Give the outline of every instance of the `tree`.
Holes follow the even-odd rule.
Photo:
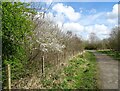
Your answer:
[[[111,49],[115,50],[120,51],[120,47],[119,49],[120,45],[120,27],[118,26],[119,27],[114,27],[111,32],[110,34],[109,43],[111,46],[110,45]]]
[[[90,32],[89,39],[88,43],[86,43],[86,47],[84,48],[89,49],[99,49],[100,47],[100,40],[95,33],[92,32],[91,34]]]
[[[27,40],[27,36],[31,34],[33,32],[31,31],[34,25],[32,21],[30,19],[28,13],[36,13],[28,7],[29,5],[25,3],[17,2],[2,2],[2,33],[2,56],[3,64],[2,62],[3,69],[7,63],[11,64],[12,75],[12,79],[19,78],[20,78],[21,75],[22,77],[22,73],[25,72],[25,66],[27,57],[26,53],[25,46],[28,41]],[[7,78],[5,76],[4,69],[3,72],[3,78]]]
[[[40,74],[40,69],[40,68],[43,61],[41,61],[42,57],[45,61],[45,67],[49,66],[46,64],[50,63],[53,65],[51,66],[56,66],[59,62],[60,64],[60,58],[62,62],[63,62],[73,54],[69,54],[72,53],[74,54],[79,52],[82,48],[82,40],[76,35],[72,34],[72,32],[65,33],[58,27],[56,23],[55,23],[49,19],[40,15],[40,16],[31,9],[28,4],[24,3],[16,2],[3,2],[2,5],[2,10],[3,14],[2,19],[2,35],[3,41],[2,39],[3,44],[2,49],[3,47],[3,56],[2,54],[3,60],[3,66],[4,68],[7,63],[11,64],[12,76],[12,80],[15,79],[19,80],[19,78],[26,76],[31,76],[31,73],[34,73],[34,75],[39,71]],[[3,70],[3,78],[5,78],[5,70]],[[35,71],[37,70],[35,69],[39,69],[39,70]],[[42,13],[40,12],[39,12],[40,14]]]

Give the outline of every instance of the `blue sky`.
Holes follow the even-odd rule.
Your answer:
[[[46,18],[49,18],[57,24],[62,30],[66,32],[67,31],[72,31],[73,33],[79,35],[77,36],[82,36],[83,39],[89,39],[89,34],[93,32],[101,39],[106,38],[108,37],[112,28],[118,25],[118,8],[120,5],[116,2],[54,2],[51,7],[48,11],[46,15]],[[46,5],[50,6],[50,3],[46,3]]]
[[[71,31],[79,36],[82,36],[84,40],[89,38],[89,34],[93,32],[101,39],[106,38],[108,37],[112,28],[118,25],[118,10],[119,4],[115,2],[55,2],[52,6],[47,15],[48,16],[54,21],[65,31]]]
[[[97,9],[97,12],[110,11],[112,10],[111,6],[112,8],[114,4],[118,4],[115,2],[79,2],[81,3],[75,2],[66,2],[68,3],[64,3],[64,4],[72,6],[76,11],[79,11],[79,9],[80,8],[82,8],[86,10],[89,10],[95,8],[93,9]],[[78,8],[78,7],[79,7],[79,8]]]

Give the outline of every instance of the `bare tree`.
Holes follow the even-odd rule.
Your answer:
[[[113,28],[111,33],[110,34],[109,43],[111,46],[110,45],[111,49],[115,50],[120,51],[120,47],[119,49],[120,45],[120,27],[119,26],[114,28]]]

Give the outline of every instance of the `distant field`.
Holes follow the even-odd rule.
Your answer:
[[[109,50],[99,50],[97,51],[108,55],[114,58],[115,59],[120,61],[120,52]]]

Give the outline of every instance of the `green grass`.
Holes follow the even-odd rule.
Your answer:
[[[108,55],[114,58],[115,59],[120,61],[120,52],[116,51],[108,50],[99,50],[97,51]]]
[[[94,55],[91,53],[87,53],[89,52],[85,53],[83,57],[80,56],[80,55],[75,58],[71,60],[70,59],[70,63],[69,66],[64,69],[65,77],[64,82],[62,83],[66,84],[62,86],[65,88],[72,88],[70,89],[75,88],[86,89],[90,89],[97,88],[95,74],[96,76],[96,63]]]
[[[70,60],[68,66],[66,67],[61,71],[55,74],[54,73],[54,77],[53,75],[51,80],[51,78],[49,79],[47,79],[43,82],[45,83],[45,87],[53,89],[97,89],[97,81],[96,76],[97,72],[96,69],[97,71],[96,65],[96,61],[95,57],[92,53],[88,52],[87,52],[83,55],[79,55]],[[46,85],[50,84],[49,85],[49,86]]]

